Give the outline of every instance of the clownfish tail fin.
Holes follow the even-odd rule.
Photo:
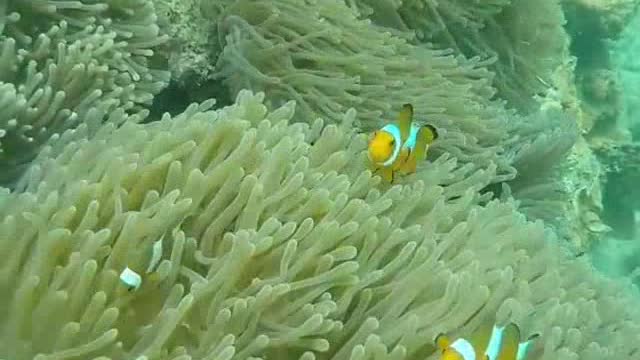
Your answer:
[[[427,129],[424,130],[428,130],[427,134],[425,134],[427,137],[428,145],[437,139],[439,135],[437,129],[433,126],[429,124],[427,124],[422,127]]]
[[[425,159],[427,154],[427,148],[438,136],[437,130],[433,126],[429,125],[424,125],[426,126],[421,127],[417,135],[416,145],[415,150],[415,158],[417,162],[419,162]]]
[[[401,137],[401,141],[404,143],[408,138],[410,134],[412,121],[413,117],[413,106],[410,104],[404,104],[398,116],[397,120],[397,124],[399,128]]]

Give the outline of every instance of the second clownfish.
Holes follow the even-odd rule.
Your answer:
[[[385,181],[392,182],[396,171],[407,175],[416,171],[417,163],[425,159],[429,145],[439,137],[437,131],[433,126],[429,125],[419,126],[412,124],[413,114],[413,108],[411,104],[404,104],[396,122],[388,124],[373,133],[368,144],[368,157],[372,164],[374,172],[378,172]]]
[[[437,347],[441,353],[440,360],[524,360],[534,340],[540,336],[537,332],[522,341],[519,327],[515,323],[510,323],[504,327],[492,326],[488,323],[484,323],[473,333],[469,339],[459,338],[453,341],[443,334],[438,335],[435,341]]]

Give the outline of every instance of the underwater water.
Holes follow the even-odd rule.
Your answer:
[[[58,360],[433,359],[441,360],[640,359],[639,226],[640,137],[638,81],[640,77],[639,0],[51,0],[0,1],[0,255],[0,360]]]

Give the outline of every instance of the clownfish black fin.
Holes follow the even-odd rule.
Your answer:
[[[428,135],[429,144],[437,139],[438,139],[439,135],[437,130],[433,125],[427,124],[423,126],[428,129],[430,132],[430,138]]]

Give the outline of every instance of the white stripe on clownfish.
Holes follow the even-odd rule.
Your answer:
[[[124,283],[130,291],[133,290],[137,290],[141,286],[142,280],[141,276],[136,272],[128,267],[124,267],[126,268],[120,273],[119,277],[122,283]]]
[[[464,360],[476,360],[475,351],[472,344],[468,341],[466,339],[460,338],[451,343],[450,347],[457,351],[461,355]]]
[[[414,151],[415,148],[417,143],[417,139],[420,128],[419,126],[413,125],[411,127],[409,136],[406,141],[404,145],[403,143],[403,148],[406,148],[410,150],[410,151]]]
[[[516,360],[524,360],[532,343],[532,340],[527,340],[527,341],[520,343],[517,352]]]
[[[496,360],[500,352],[502,345],[504,327],[493,326],[492,332],[491,334],[489,343],[485,352],[489,359],[490,360]]]
[[[398,126],[394,124],[387,124],[380,130],[387,132],[393,137],[394,141],[394,149],[392,155],[381,165],[385,166],[389,166],[395,162],[399,154],[402,147],[402,143],[400,130]]]

